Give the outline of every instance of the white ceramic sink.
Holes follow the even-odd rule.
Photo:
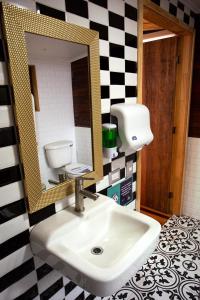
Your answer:
[[[145,262],[156,247],[161,227],[159,223],[153,219],[140,213],[118,205],[111,199],[102,195],[95,202],[87,198],[85,200],[85,210],[82,214],[74,212],[74,207],[69,207],[41,222],[34,227],[31,233],[31,244],[33,252],[54,268],[61,271],[63,275],[69,278],[78,285],[95,295],[100,296],[106,296],[111,295],[130,279],[130,278]],[[102,253],[98,254],[92,253],[102,250]]]

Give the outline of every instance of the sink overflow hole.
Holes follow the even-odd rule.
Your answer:
[[[91,253],[95,255],[101,255],[103,252],[103,248],[101,247],[94,247],[91,249]]]

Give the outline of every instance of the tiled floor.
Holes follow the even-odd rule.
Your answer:
[[[143,300],[141,299],[150,300],[158,299],[167,300],[199,300],[200,298],[200,220],[188,217],[180,217],[172,216],[162,228],[159,243],[157,248],[147,262],[133,277],[127,284],[110,298],[110,300]]]

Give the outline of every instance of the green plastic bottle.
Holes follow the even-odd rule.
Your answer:
[[[113,158],[118,156],[117,149],[117,128],[116,124],[106,123],[102,125],[102,136],[103,140],[104,156],[109,158]]]

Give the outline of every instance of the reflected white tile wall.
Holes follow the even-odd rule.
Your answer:
[[[90,128],[80,127],[75,127],[76,146],[77,156],[77,161],[80,163],[86,164],[91,166],[93,165],[92,156],[92,147],[91,130]]]
[[[30,63],[36,66],[36,70],[40,105],[40,111],[35,113],[36,117],[36,126],[37,140],[39,145],[38,149],[39,153],[40,168],[43,182],[47,184],[47,179],[54,179],[54,171],[50,169],[47,163],[44,150],[44,145],[53,142],[61,140],[68,140],[73,141],[73,161],[76,161],[76,143],[74,122],[73,101],[72,97],[71,74],[71,65],[66,61],[57,59],[45,58],[29,57]]]

